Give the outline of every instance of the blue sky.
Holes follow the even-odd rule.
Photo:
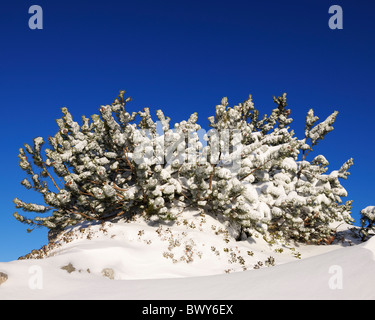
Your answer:
[[[54,119],[61,116],[60,108],[66,105],[76,119],[96,113],[100,105],[111,103],[122,88],[134,99],[128,109],[133,112],[148,106],[154,111],[160,108],[175,122],[185,119],[193,112],[198,112],[199,122],[204,126],[223,96],[227,96],[231,104],[237,104],[252,94],[256,105],[262,113],[269,114],[273,107],[272,96],[286,92],[294,121],[292,126],[302,138],[305,115],[310,107],[322,120],[335,110],[340,111],[334,129],[316,149],[314,154],[322,153],[330,162],[330,170],[338,169],[348,158],[353,157],[355,165],[351,169],[351,176],[343,184],[354,201],[353,216],[359,223],[359,211],[367,205],[375,205],[374,135],[375,103],[373,98],[375,62],[375,3],[371,1],[251,1],[210,1],[156,1],[142,0],[132,1],[58,0],[12,1],[2,1],[0,12],[0,101],[2,116],[0,135],[2,149],[1,164],[0,261],[13,260],[47,243],[47,231],[40,229],[26,234],[26,227],[15,220],[12,215],[15,210],[12,199],[17,196],[28,202],[38,199],[33,191],[25,191],[19,182],[25,177],[18,165],[18,149],[38,135],[47,138],[58,130]],[[343,8],[343,30],[332,30],[328,27],[329,7],[335,3]],[[32,30],[28,27],[29,7],[35,4],[43,8],[43,30]]]

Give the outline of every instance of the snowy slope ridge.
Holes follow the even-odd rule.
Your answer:
[[[312,246],[306,245],[293,246],[276,242],[271,246],[259,236],[236,242],[231,231],[226,231],[225,223],[196,211],[186,211],[180,215],[173,225],[140,218],[130,222],[123,222],[75,226],[59,236],[55,243],[28,255],[31,259],[0,263],[0,272],[8,274],[8,279],[0,285],[0,299],[208,299],[375,299],[375,237],[360,245],[350,241],[343,225],[341,235],[347,236],[333,245]]]

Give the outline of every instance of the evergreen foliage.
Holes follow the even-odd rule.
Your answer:
[[[375,206],[369,206],[361,210],[361,224],[360,235],[363,241],[367,240],[369,238],[375,234]]]
[[[310,243],[331,243],[335,232],[329,224],[339,221],[351,222],[351,201],[341,202],[347,193],[340,183],[340,179],[346,179],[349,174],[348,170],[353,163],[351,158],[338,170],[328,173],[328,162],[323,155],[318,155],[308,162],[307,157],[315,146],[330,132],[337,115],[337,110],[320,124],[312,109],[307,113],[304,139],[298,139],[290,127],[292,120],[286,101],[286,94],[273,99],[276,105],[269,116],[260,117],[251,97],[236,106],[229,107],[226,97],[216,107],[215,115],[209,118],[210,131],[206,132],[197,122],[198,118],[196,112],[187,120],[170,126],[170,118],[165,116],[161,110],[156,111],[157,121],[153,120],[149,109],[130,113],[124,109],[131,98],[125,98],[122,90],[119,96],[111,105],[101,106],[98,114],[91,115],[91,120],[83,116],[81,125],[74,121],[67,108],[62,108],[63,117],[56,120],[59,130],[54,136],[48,138],[49,147],[43,149],[44,141],[41,137],[35,138],[32,146],[26,144],[19,151],[20,166],[28,176],[20,183],[28,189],[33,189],[43,195],[45,205],[26,203],[18,198],[14,199],[15,207],[27,212],[45,214],[30,218],[15,212],[14,216],[20,221],[34,227],[44,226],[55,232],[85,220],[111,220],[139,214],[172,220],[187,207],[198,208],[213,215],[224,217],[238,228],[238,237],[242,238],[257,232]]]

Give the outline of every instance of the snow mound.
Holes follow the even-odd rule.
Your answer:
[[[22,260],[0,263],[0,272],[8,274],[8,279],[0,285],[0,299],[358,299],[375,299],[375,237],[362,244],[355,244],[347,238],[330,245],[315,246],[275,243],[271,245],[258,235],[242,241],[235,241],[236,231],[224,222],[197,211],[186,211],[172,224],[138,218],[133,221],[112,223],[78,225],[67,230],[53,243],[29,254]],[[341,235],[346,232],[346,226],[341,226]]]
[[[28,254],[24,258],[45,258],[59,260],[62,265],[72,264],[78,270],[89,271],[90,273],[100,275],[102,270],[106,268],[112,269],[114,273],[114,279],[118,280],[168,278],[200,276],[234,272],[274,265],[276,260],[271,255],[270,246],[259,236],[252,241],[237,241],[233,236],[237,233],[227,222],[218,220],[207,214],[202,214],[198,211],[185,211],[173,222],[168,223],[139,217],[132,221],[107,222],[102,224],[84,224],[69,228],[59,236],[56,241],[41,249]],[[294,252],[289,250],[289,259],[293,259]],[[254,252],[254,243],[258,243]],[[286,259],[282,257],[281,261]]]

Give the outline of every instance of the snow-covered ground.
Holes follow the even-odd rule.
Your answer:
[[[139,218],[135,221],[75,226],[62,234],[55,243],[29,255],[43,259],[29,259],[0,263],[0,272],[7,274],[8,279],[0,285],[0,299],[165,299],[169,300],[182,299],[335,299],[375,299],[375,237],[362,244],[350,241],[350,232],[345,232],[346,226],[342,226],[342,239],[331,245],[287,245],[276,242],[271,245],[260,236],[237,242],[221,222],[208,215],[201,215],[197,212],[188,211],[181,214],[174,224],[160,223]]]

